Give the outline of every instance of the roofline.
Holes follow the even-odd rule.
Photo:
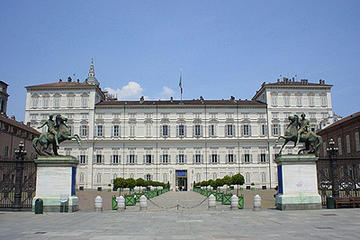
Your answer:
[[[308,85],[304,84],[302,85],[288,84],[280,85],[282,84],[270,83],[263,83],[260,89],[257,91],[256,92],[252,99],[252,100],[256,100],[256,99],[265,89],[266,88],[290,88],[290,89],[295,87],[298,88],[323,88],[330,89],[334,86],[333,85],[325,84],[319,85],[321,84],[313,85]]]
[[[0,83],[2,83],[6,85],[6,86],[10,86],[8,84],[3,81],[0,81]]]
[[[64,86],[60,88],[77,89],[93,89],[95,88],[105,99],[105,95],[104,93],[99,86],[91,84],[86,84],[82,85],[74,85]],[[26,90],[59,90],[59,86],[53,86],[34,85],[30,86],[25,86]]]
[[[324,134],[332,130],[337,127],[341,127],[341,125],[349,122],[359,120],[360,122],[360,112],[356,112],[339,120],[324,128],[319,131],[318,130],[318,134]]]

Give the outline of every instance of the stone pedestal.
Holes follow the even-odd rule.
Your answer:
[[[317,172],[316,166],[317,156],[310,154],[308,155],[281,155],[274,160],[278,164],[277,168],[278,172],[278,188],[279,193],[276,197],[276,208],[282,210],[297,210],[318,209],[322,209],[321,198],[318,193]]]
[[[35,206],[35,201],[39,198],[43,200],[43,208],[44,212],[60,212],[60,210],[71,212],[77,211],[79,209],[78,198],[76,194],[75,182],[76,178],[76,169],[79,161],[74,157],[70,156],[58,156],[54,157],[48,156],[40,156],[34,161],[37,165],[36,194],[36,195],[33,199],[33,210]]]

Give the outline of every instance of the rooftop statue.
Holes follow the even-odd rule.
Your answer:
[[[49,119],[44,122],[39,128],[40,129],[46,125],[48,128],[48,132],[42,133],[39,137],[33,140],[33,147],[38,155],[47,156],[55,156],[59,155],[57,151],[59,147],[59,143],[60,143],[66,140],[70,140],[75,139],[80,146],[80,139],[77,134],[71,135],[70,128],[66,124],[67,119],[59,114],[55,116],[55,121],[53,120],[54,114],[49,115]],[[52,152],[48,149],[51,145]]]
[[[294,148],[299,143],[305,143],[305,148],[299,150],[298,154],[305,153],[311,153],[315,154],[320,146],[323,142],[322,137],[313,132],[310,127],[310,120],[306,119],[306,115],[303,113],[300,120],[298,115],[290,116],[288,118],[290,122],[285,131],[285,135],[278,138],[277,143],[280,139],[284,139],[285,141],[280,149],[279,153],[280,155],[285,145],[290,141],[294,142]]]

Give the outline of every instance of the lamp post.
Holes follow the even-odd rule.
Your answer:
[[[21,141],[19,144],[19,148],[15,150],[16,159],[16,165],[15,170],[16,168],[15,186],[15,190],[14,201],[15,209],[21,210],[20,209],[22,204],[21,203],[22,184],[23,172],[23,164],[24,156],[26,155],[26,151],[24,149],[24,143]]]
[[[338,188],[338,184],[336,170],[336,156],[339,148],[335,147],[335,143],[333,139],[331,138],[328,144],[329,146],[326,150],[328,154],[330,161],[331,178],[332,184],[332,196],[334,197],[338,197],[339,195]]]

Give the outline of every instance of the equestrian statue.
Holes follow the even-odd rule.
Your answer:
[[[280,139],[284,139],[285,141],[281,147],[279,152],[279,156],[280,155],[285,145],[290,141],[294,142],[294,147],[300,143],[305,143],[305,148],[299,150],[298,154],[304,153],[309,154],[315,154],[320,146],[323,142],[322,137],[313,132],[310,127],[310,120],[306,119],[306,115],[302,112],[300,120],[298,115],[290,116],[288,118],[290,122],[285,131],[284,136],[278,136],[277,143]]]
[[[66,140],[70,140],[75,139],[80,146],[80,138],[77,134],[71,135],[70,128],[66,124],[67,119],[59,114],[56,115],[55,120],[53,120],[54,116],[53,114],[49,115],[49,119],[44,122],[38,129],[43,128],[41,127],[48,126],[48,132],[42,133],[38,138],[34,138],[33,143],[33,147],[38,155],[47,156],[57,156],[59,155],[57,151],[59,147],[59,143],[60,143]],[[47,149],[51,146],[52,152]]]

